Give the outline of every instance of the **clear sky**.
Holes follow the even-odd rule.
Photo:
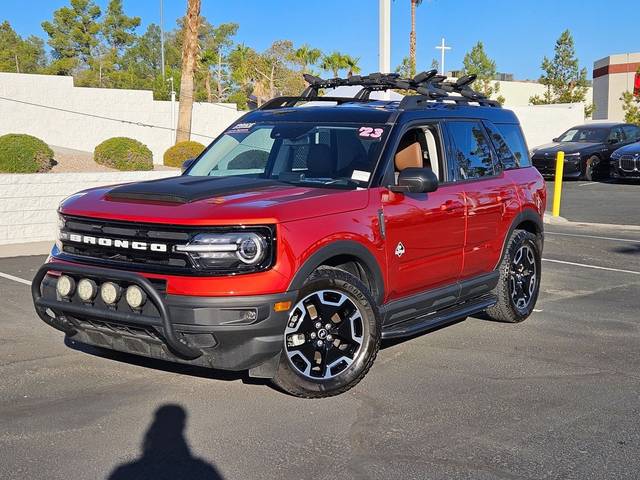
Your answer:
[[[537,79],[540,75],[540,63],[544,55],[552,56],[554,43],[564,29],[569,28],[573,34],[580,65],[588,68],[590,78],[594,60],[611,54],[640,51],[638,0],[438,0],[425,0],[417,10],[417,49],[419,69],[428,69],[433,58],[439,58],[439,52],[434,48],[442,36],[453,49],[447,53],[446,70],[460,68],[464,55],[477,40],[482,40],[489,55],[496,60],[499,72],[514,73],[517,79]],[[363,72],[367,73],[378,70],[378,0],[203,0],[202,14],[212,23],[235,22],[241,25],[236,40],[259,50],[266,48],[276,39],[290,39],[297,45],[305,42],[326,52],[337,50],[359,57]],[[0,0],[0,21],[8,20],[20,34],[45,36],[40,24],[51,17],[54,10],[66,4],[69,0]],[[396,66],[408,52],[408,40],[410,24],[410,0],[392,0],[392,68]],[[141,16],[144,28],[148,23],[159,23],[159,0],[124,0],[126,14]],[[166,30],[175,27],[175,19],[184,14],[187,0],[164,0]],[[97,0],[98,4],[104,7],[108,0]]]

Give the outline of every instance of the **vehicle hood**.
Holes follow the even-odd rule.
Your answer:
[[[60,207],[61,213],[78,216],[150,223],[194,225],[247,224],[278,223],[345,212],[365,208],[368,202],[368,190],[340,190],[336,189],[294,186],[269,180],[247,179],[240,177],[201,177],[179,176],[157,180],[89,189],[69,197],[63,201]]]
[[[567,154],[572,153],[583,153],[583,152],[596,150],[603,147],[602,143],[572,142],[553,142],[534,148],[533,154],[537,156],[547,154],[554,155],[559,151],[563,151]]]
[[[614,152],[617,155],[621,155],[625,154],[627,155],[640,154],[640,142],[636,142],[625,146],[618,149]]]

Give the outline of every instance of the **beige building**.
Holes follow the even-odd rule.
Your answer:
[[[640,67],[640,53],[629,53],[612,55],[598,60],[594,62],[593,77],[593,101],[595,108],[593,120],[624,121],[624,114],[620,98],[625,91],[633,92],[637,72]]]

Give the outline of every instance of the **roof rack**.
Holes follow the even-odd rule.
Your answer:
[[[448,81],[446,76],[438,74],[437,70],[433,69],[418,74],[412,78],[402,78],[398,73],[374,73],[364,76],[356,75],[346,78],[323,79],[314,75],[304,74],[304,79],[309,85],[299,97],[280,97],[272,99],[261,106],[260,110],[291,107],[300,102],[311,101],[326,101],[335,102],[339,104],[351,102],[368,102],[372,91],[384,91],[392,89],[415,91],[418,95],[408,95],[400,102],[399,109],[410,109],[423,108],[425,102],[434,101],[446,103],[464,104],[475,103],[482,106],[501,107],[499,103],[472,89],[471,84],[477,79],[476,75],[470,75],[464,76],[455,81]],[[324,97],[319,95],[320,89],[335,88],[341,86],[362,86],[361,90],[352,98],[338,97]]]

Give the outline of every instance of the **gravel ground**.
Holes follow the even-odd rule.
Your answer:
[[[97,164],[93,159],[93,153],[84,151],[50,145],[54,153],[54,157],[57,163],[51,170],[51,173],[82,172],[101,172],[116,171],[118,170]],[[154,170],[175,170],[174,168],[163,166],[165,165],[154,165]]]

